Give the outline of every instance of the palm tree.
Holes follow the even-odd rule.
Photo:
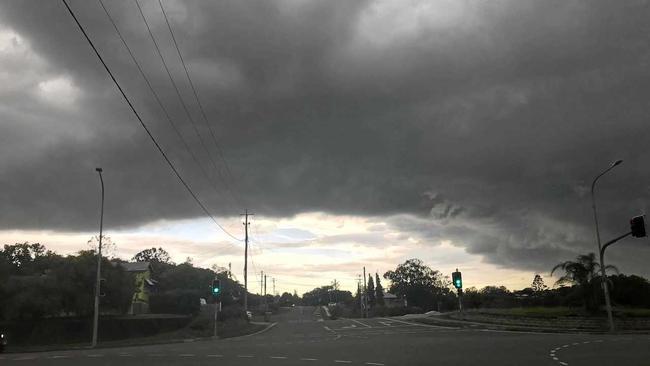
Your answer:
[[[585,255],[579,255],[575,261],[566,261],[555,266],[551,272],[551,276],[556,270],[561,269],[565,273],[556,281],[556,285],[564,285],[569,284],[577,286],[582,296],[585,308],[589,310],[593,310],[597,308],[597,302],[595,297],[597,286],[594,285],[600,281],[600,266],[595,259],[595,253],[590,253]],[[618,269],[614,266],[608,264],[605,269],[614,271],[618,274]]]

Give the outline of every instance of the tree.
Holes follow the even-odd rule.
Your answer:
[[[375,288],[372,274],[368,274],[367,287],[366,295],[368,299],[368,303],[370,308],[374,307],[374,306],[376,302],[375,292]]]
[[[579,255],[575,261],[566,261],[558,264],[551,270],[551,276],[557,270],[561,270],[565,273],[556,281],[556,285],[561,285],[570,284],[577,287],[583,300],[583,304],[587,310],[593,310],[597,309],[597,292],[598,286],[596,286],[600,279],[599,271],[601,266],[596,262],[594,253],[590,253],[585,255]],[[608,264],[605,269],[610,269],[618,272],[617,267]]]
[[[375,295],[376,299],[376,303],[379,305],[384,305],[384,292],[383,287],[381,283],[379,275],[376,272],[375,276],[376,280]]]
[[[172,264],[170,259],[170,255],[163,248],[159,247],[160,248],[154,248],[146,249],[136,254],[132,259],[133,261],[140,262],[146,262],[168,264]]]
[[[454,300],[450,290],[451,282],[438,271],[432,269],[427,266],[419,259],[409,259],[402,264],[398,265],[395,271],[388,271],[384,274],[384,278],[391,281],[390,292],[401,298],[405,297],[410,305],[416,306],[428,309],[436,309],[438,301],[448,302]]]
[[[533,292],[538,293],[543,291],[547,289],[547,287],[544,283],[543,279],[540,274],[535,274],[534,280],[533,281],[531,285]]]

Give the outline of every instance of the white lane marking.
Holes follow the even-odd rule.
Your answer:
[[[558,358],[557,357],[553,357],[553,360],[558,361]]]
[[[324,325],[324,329],[328,331],[332,331],[331,330],[329,327],[325,326]]]
[[[70,358],[70,356],[68,355],[54,355],[47,358],[53,359],[57,359]]]
[[[366,324],[354,319],[349,319],[349,320],[361,325],[368,328],[373,328],[370,325]]]
[[[12,359],[15,361],[29,360],[32,360],[38,358],[35,356],[26,356],[22,357]]]
[[[317,361],[317,359],[311,358],[300,358],[301,361]]]
[[[193,357],[196,355],[192,354],[179,354],[179,357]]]
[[[271,359],[287,359],[287,357],[283,356],[270,356]]]
[[[131,357],[134,355],[130,354],[119,354],[120,357]]]
[[[252,358],[255,356],[251,355],[237,355],[238,358]]]
[[[566,348],[570,346],[568,345],[563,345],[562,348]]]
[[[571,344],[573,345],[576,346],[574,345],[579,345],[579,342],[576,342]]]
[[[383,325],[388,327],[392,326],[392,323],[390,322],[379,321],[379,323]]]
[[[335,363],[350,363],[353,361],[345,360],[334,360]]]
[[[369,365],[384,366],[384,365],[385,364],[381,363],[367,362],[364,364]]]
[[[566,366],[569,364],[565,362],[559,362],[561,365]]]
[[[588,344],[591,342],[589,341],[584,341],[583,344]]]
[[[206,357],[223,357],[223,355],[217,354],[210,354],[206,355]]]
[[[88,354],[87,357],[93,358],[102,357],[105,355],[101,354]]]

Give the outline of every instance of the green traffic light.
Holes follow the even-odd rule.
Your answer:
[[[219,293],[220,291],[220,289],[218,288],[213,288],[212,292],[215,294]]]

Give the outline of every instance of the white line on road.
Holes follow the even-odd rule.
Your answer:
[[[317,361],[317,359],[311,358],[300,358],[301,361]]]
[[[179,357],[193,357],[196,355],[192,354],[179,354]]]
[[[385,364],[381,363],[367,362],[364,364],[369,365],[384,366],[384,365]]]
[[[47,358],[53,359],[57,359],[70,358],[70,356],[66,355],[54,355]]]
[[[345,360],[334,360],[335,363],[350,363],[353,361]]]
[[[271,359],[287,359],[287,357],[283,356],[270,356]]]
[[[24,356],[26,357],[21,357],[13,359],[14,361],[31,360],[38,358],[35,356]]]
[[[354,319],[349,319],[349,320],[359,324],[363,326],[369,328],[373,328],[370,325],[366,324]]]
[[[252,358],[255,356],[251,355],[237,355],[238,358]]]
[[[205,357],[223,357],[223,355],[217,354],[210,354]]]
[[[561,365],[566,366],[569,364],[565,362],[559,362]]]

